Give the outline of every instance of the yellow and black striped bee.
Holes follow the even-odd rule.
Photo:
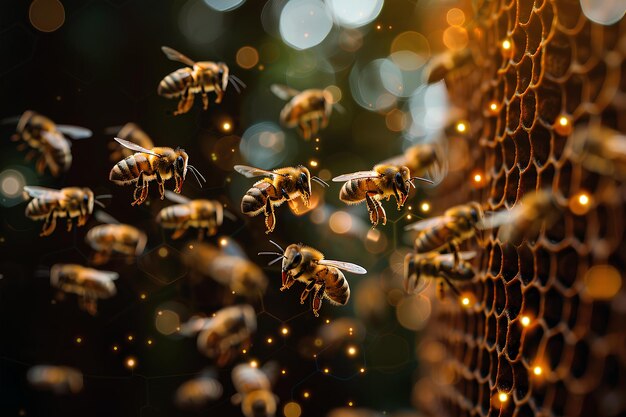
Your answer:
[[[255,310],[249,305],[237,305],[224,308],[218,311],[211,317],[194,317],[181,327],[181,334],[190,336],[198,333],[197,340],[198,350],[209,358],[215,358],[219,367],[228,363],[238,355],[242,349],[248,349],[251,343],[251,337],[256,332],[257,324]]]
[[[214,372],[210,371],[204,371],[201,375],[185,382],[177,389],[175,396],[176,403],[180,408],[188,410],[196,410],[201,408],[211,401],[217,400],[222,396],[223,390],[222,384],[217,380]]]
[[[32,148],[25,158],[29,160],[39,155],[36,165],[36,169],[39,174],[43,173],[47,166],[51,173],[55,177],[69,170],[72,162],[71,143],[65,136],[75,139],[82,139],[92,137],[92,132],[85,128],[67,125],[58,125],[45,116],[29,110],[23,113],[17,124],[17,132],[12,137],[12,141],[22,141],[18,149]]]
[[[140,146],[146,149],[151,149],[155,146],[149,135],[142,130],[136,123],[126,123],[123,127],[118,127],[106,128],[105,133],[115,134],[115,137],[117,137]],[[119,142],[114,141],[109,142],[109,148],[111,152],[110,158],[111,162],[116,162],[133,155],[134,151],[128,148],[119,146]]]
[[[370,220],[374,227],[380,223],[386,224],[386,213],[379,200],[385,199],[389,200],[393,195],[396,199],[398,210],[403,206],[409,194],[411,186],[415,188],[414,180],[432,183],[431,180],[419,177],[411,177],[410,169],[405,166],[387,165],[378,164],[370,171],[361,171],[332,178],[334,182],[345,182],[339,196],[342,201],[348,204],[356,204],[365,201],[368,209]]]
[[[179,203],[174,205],[163,208],[157,215],[156,220],[163,228],[170,229],[175,229],[171,239],[178,239],[191,227],[198,229],[198,240],[202,240],[205,234],[209,236],[214,236],[223,222],[225,216],[232,220],[236,220],[235,216],[223,207],[222,203],[216,200],[211,200],[201,199],[191,200],[185,197],[166,191],[166,196],[169,200]]]
[[[71,231],[75,219],[79,227],[85,225],[89,216],[93,211],[94,203],[102,205],[94,196],[93,192],[89,188],[69,187],[58,190],[35,186],[24,186],[24,192],[33,199],[28,204],[25,211],[25,215],[34,220],[45,220],[41,234],[41,236],[48,236],[55,230],[57,218],[67,218],[67,230]]]
[[[51,268],[50,275],[50,279],[51,285],[65,293],[72,293],[78,295],[80,308],[93,315],[97,314],[97,300],[100,299],[110,298],[116,294],[116,287],[114,282],[118,277],[117,272],[106,271],[102,271],[73,264],[56,264]]]
[[[209,61],[195,62],[181,53],[163,45],[162,50],[168,59],[188,65],[189,67],[179,69],[167,75],[159,84],[157,92],[163,97],[179,99],[177,110],[172,114],[177,115],[188,112],[193,105],[195,94],[202,94],[203,109],[207,111],[209,103],[208,93],[214,91],[217,97],[215,103],[221,103],[225,91],[229,82],[233,85],[238,93],[245,84],[237,77],[229,73],[229,67],[224,63],[220,62],[216,63]]]
[[[329,185],[318,177],[312,176],[307,168],[303,166],[281,168],[270,171],[243,165],[237,165],[233,168],[241,174],[249,178],[260,176],[265,176],[269,177],[256,182],[246,193],[242,199],[241,206],[242,212],[249,216],[255,216],[263,212],[265,215],[266,233],[271,233],[277,224],[273,208],[287,202],[296,210],[291,200],[301,197],[304,205],[308,207],[312,191],[311,184],[311,179],[324,187]]]
[[[30,368],[27,373],[27,381],[34,387],[43,390],[51,391],[57,394],[77,394],[83,389],[83,374],[77,369],[65,366],[41,365],[37,365]]]
[[[276,413],[279,399],[272,391],[272,386],[276,376],[277,369],[275,363],[271,362],[260,368],[247,364],[240,364],[233,368],[232,373],[232,381],[237,393],[231,398],[234,404],[241,404],[242,413],[246,417],[274,417]]]
[[[421,253],[412,253],[406,255],[404,265],[404,287],[406,292],[412,294],[418,294],[424,291],[432,280],[442,279],[439,283],[445,282],[453,291],[458,296],[460,296],[460,292],[452,282],[466,282],[472,279],[475,274],[472,266],[467,260],[471,259],[476,255],[475,252],[460,252],[456,254],[459,260],[457,264],[454,254],[442,254],[435,252]],[[443,300],[444,292],[444,288],[440,284],[438,294],[439,298]]]
[[[284,85],[275,84],[271,86],[271,90],[275,95],[283,100],[288,100],[288,102],[281,111],[280,116],[280,120],[282,125],[288,128],[292,128],[297,127],[299,133],[305,140],[309,140],[311,136],[317,134],[320,129],[326,128],[334,105],[340,112],[344,111],[342,106],[334,102],[332,94],[328,91],[324,89],[309,89],[301,92]]]
[[[259,255],[275,255],[279,256],[268,264],[270,265],[282,259],[282,284],[281,291],[289,289],[296,280],[307,285],[299,298],[302,305],[313,290],[312,305],[313,313],[318,318],[322,302],[325,297],[331,304],[346,305],[350,296],[350,288],[342,270],[358,274],[366,274],[367,270],[357,265],[346,262],[324,259],[324,255],[317,250],[302,244],[291,244],[284,250],[275,242],[269,241],[278,248],[281,252],[260,252]]]
[[[116,253],[126,256],[128,261],[132,261],[135,256],[139,256],[143,251],[147,242],[147,237],[144,232],[128,224],[121,224],[111,216],[101,211],[96,211],[95,216],[97,220],[107,224],[98,225],[92,228],[88,231],[85,237],[86,243],[95,251],[92,260],[93,264],[100,265],[109,261],[112,254]]]
[[[114,139],[123,146],[136,152],[120,161],[110,171],[109,179],[119,185],[136,184],[132,205],[140,205],[147,199],[149,182],[153,180],[157,181],[161,198],[164,198],[166,180],[173,178],[176,183],[174,191],[180,194],[188,168],[196,178],[201,187],[200,179],[206,181],[196,168],[188,163],[188,154],[181,148],[174,149],[167,147],[156,147],[149,150],[131,142],[118,138]]]

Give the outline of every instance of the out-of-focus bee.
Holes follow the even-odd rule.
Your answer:
[[[107,224],[98,225],[90,229],[85,237],[85,241],[95,252],[91,261],[96,265],[100,265],[109,261],[112,254],[115,253],[121,254],[126,256],[128,261],[132,261],[135,256],[139,256],[143,251],[147,242],[147,237],[145,233],[131,225],[121,224],[111,216],[101,211],[96,211],[95,216],[97,220]]]
[[[410,169],[405,166],[387,165],[378,164],[370,171],[361,171],[332,178],[334,182],[345,182],[341,189],[339,197],[344,202],[348,204],[355,204],[365,201],[368,209],[370,220],[374,227],[379,223],[386,224],[386,213],[379,200],[385,199],[389,200],[393,195],[396,199],[398,210],[403,206],[409,194],[411,186],[415,187],[414,180],[432,183],[431,180],[419,177],[411,177]]]
[[[155,146],[152,140],[139,126],[134,123],[126,123],[123,127],[113,127],[105,130],[105,134],[115,134],[115,136],[142,147],[146,149],[151,149]],[[134,152],[128,148],[120,147],[118,143],[112,140],[109,144],[109,148],[111,151],[110,160],[114,163],[128,157],[132,156]]]
[[[232,375],[232,381],[237,392],[232,398],[232,402],[236,405],[241,404],[242,413],[246,417],[271,417],[275,416],[279,399],[271,390],[276,371],[276,367],[274,363],[270,362],[260,369],[249,364],[240,364],[233,368]]]
[[[406,166],[413,175],[426,176],[432,180],[434,184],[441,183],[447,172],[447,159],[444,155],[443,146],[437,143],[424,143],[414,145],[405,150],[403,154],[388,159],[380,163],[380,165]]]
[[[39,155],[36,165],[36,169],[39,174],[43,173],[47,166],[51,173],[55,177],[69,170],[72,160],[71,143],[66,137],[73,139],[82,139],[92,137],[92,132],[85,128],[67,125],[57,125],[47,117],[30,110],[23,113],[17,123],[16,133],[12,137],[12,141],[22,141],[18,148],[20,150],[31,149],[25,158],[29,160]]]
[[[471,259],[475,256],[475,252],[461,252],[456,254],[460,262],[456,263],[454,254],[440,254],[436,252],[430,252],[422,254],[407,254],[405,260],[404,287],[407,293],[414,294],[418,294],[425,290],[428,285],[432,280],[441,279],[440,283],[444,282],[454,291],[457,296],[460,296],[460,292],[452,282],[466,282],[470,280],[474,277],[474,271],[472,266],[467,260]],[[440,284],[438,293],[439,297],[443,300],[444,292],[444,288]]]
[[[217,400],[222,396],[223,388],[221,384],[215,377],[214,372],[208,371],[204,371],[201,375],[182,384],[177,390],[175,396],[176,403],[181,409],[192,410],[196,410],[201,408],[211,401]]]
[[[187,65],[191,68],[181,68],[167,75],[159,84],[157,92],[162,97],[179,99],[177,110],[172,114],[177,115],[188,112],[193,105],[195,94],[202,94],[203,110],[208,110],[209,101],[208,93],[214,91],[217,97],[214,103],[220,104],[229,81],[238,92],[246,85],[237,77],[229,73],[229,67],[224,63],[220,62],[216,63],[209,61],[195,62],[181,53],[164,45],[161,49],[168,59]]]
[[[118,277],[117,272],[106,271],[102,271],[73,264],[56,264],[51,268],[50,275],[50,281],[52,286],[66,293],[72,293],[78,295],[80,308],[93,315],[97,314],[97,300],[109,298],[116,294],[116,287],[114,282]]]
[[[181,333],[185,335],[192,335],[198,333],[197,342],[198,350],[209,358],[216,358],[218,366],[222,366],[228,363],[237,356],[242,349],[249,349],[252,335],[256,332],[257,324],[255,310],[249,305],[237,305],[224,308],[218,311],[211,318],[194,317],[188,322],[181,326]]]
[[[246,193],[241,202],[241,211],[248,216],[255,216],[263,212],[265,216],[266,233],[270,233],[274,230],[276,222],[274,207],[287,202],[296,210],[291,201],[301,196],[304,205],[308,207],[312,191],[311,184],[312,180],[325,187],[329,185],[316,176],[312,176],[307,168],[303,166],[281,168],[270,171],[243,165],[236,165],[233,169],[248,178],[263,176],[269,177],[256,182]]]
[[[320,316],[318,312],[321,307],[323,298],[327,299],[333,305],[346,305],[350,296],[350,289],[347,281],[341,270],[343,270],[357,274],[366,274],[367,270],[357,265],[346,262],[324,259],[324,255],[315,249],[301,244],[291,244],[284,250],[275,242],[269,241],[278,248],[281,252],[260,252],[259,255],[275,255],[279,256],[268,264],[270,265],[282,259],[282,284],[281,291],[288,289],[297,281],[303,282],[306,286],[300,298],[302,305],[313,290],[312,305],[313,312],[316,317]]]
[[[67,230],[71,231],[75,218],[77,222],[77,226],[84,226],[89,216],[93,211],[94,203],[104,206],[94,196],[92,191],[88,188],[69,187],[58,190],[35,186],[24,186],[24,192],[33,199],[28,203],[25,211],[25,215],[34,220],[45,220],[40,236],[48,236],[55,230],[57,218],[67,218]]]
[[[342,106],[334,102],[332,94],[328,91],[324,89],[309,89],[301,92],[284,85],[275,84],[271,86],[271,91],[278,97],[283,100],[288,100],[288,102],[281,111],[280,118],[282,125],[288,128],[293,128],[297,126],[299,134],[307,141],[321,129],[326,128],[334,105],[340,112],[344,111]]]
[[[245,297],[249,300],[257,300],[260,295],[264,294],[268,283],[265,275],[262,269],[241,254],[229,254],[211,245],[195,241],[184,253],[182,259],[184,264],[191,270],[191,279],[197,283],[202,278],[208,276],[237,295]]]
[[[458,69],[473,62],[473,58],[471,50],[467,49],[455,52],[448,52],[439,54],[431,59],[424,73],[425,75],[425,79],[429,85],[445,79],[448,74],[455,69]]]
[[[147,199],[149,182],[153,180],[157,181],[161,198],[164,199],[165,181],[171,178],[175,179],[176,185],[174,191],[180,194],[188,168],[202,187],[201,179],[206,182],[204,178],[196,168],[188,163],[188,154],[181,148],[174,149],[167,147],[156,147],[149,150],[134,143],[118,138],[114,138],[118,143],[127,148],[136,152],[132,155],[118,162],[112,169],[109,176],[110,180],[119,185],[136,184],[132,205],[140,205]]]
[[[170,229],[175,229],[171,239],[178,239],[191,227],[198,229],[198,240],[202,240],[205,234],[209,236],[214,236],[223,222],[224,216],[228,217],[232,220],[236,220],[235,216],[224,208],[221,202],[214,200],[209,200],[201,199],[191,200],[183,196],[166,191],[165,195],[169,200],[179,203],[174,205],[163,208],[157,215],[156,220],[163,228]]]
[[[605,126],[589,125],[591,126],[577,126],[574,130],[568,141],[568,146],[571,151],[574,158],[581,162],[586,169],[606,176],[615,177],[622,180],[626,179],[626,135]]]
[[[83,374],[77,369],[65,366],[38,365],[30,368],[27,373],[27,379],[32,386],[39,389],[51,391],[57,394],[77,394],[83,389]]]

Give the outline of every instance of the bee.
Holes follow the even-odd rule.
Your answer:
[[[254,263],[247,259],[243,253],[231,254],[205,243],[196,242],[183,253],[183,263],[190,268],[193,280],[197,283],[200,277],[208,276],[226,288],[232,293],[243,296],[251,300],[256,299],[265,292],[267,285],[267,278],[261,269]]]
[[[270,87],[272,92],[278,97],[283,100],[289,100],[280,113],[280,120],[282,125],[288,128],[293,128],[297,126],[299,134],[307,141],[321,129],[326,129],[334,105],[340,112],[344,112],[343,107],[334,102],[332,94],[328,91],[324,89],[309,89],[301,92],[284,85],[275,84]]]
[[[268,264],[270,265],[282,259],[282,284],[281,291],[288,289],[297,281],[303,282],[306,286],[300,297],[301,305],[305,302],[308,296],[313,290],[312,304],[313,314],[318,317],[322,302],[325,297],[331,304],[340,305],[346,305],[350,296],[350,288],[342,270],[358,274],[367,274],[366,269],[351,263],[324,259],[324,255],[317,250],[302,244],[291,244],[284,250],[275,242],[269,241],[281,251],[279,252],[260,252],[259,255],[275,255],[279,256]]]
[[[201,375],[182,384],[177,390],[175,396],[176,403],[181,409],[195,410],[199,409],[206,405],[208,402],[216,400],[220,398],[223,392],[222,384],[215,378],[214,372],[208,371],[203,371]]]
[[[271,417],[275,416],[279,399],[271,390],[276,371],[276,365],[270,362],[260,369],[249,364],[240,364],[234,367],[232,371],[232,382],[237,392],[232,398],[232,402],[236,405],[241,404],[242,413],[246,417]]]
[[[72,293],[78,295],[80,308],[95,316],[97,312],[97,300],[101,298],[103,299],[113,297],[116,293],[116,287],[114,282],[118,277],[117,272],[106,271],[102,271],[73,264],[56,264],[51,268],[50,275],[50,281],[52,286],[65,293]]]
[[[83,389],[83,374],[77,369],[65,366],[42,365],[38,365],[30,368],[27,373],[27,379],[32,386],[39,389],[51,391],[57,394],[77,394]]]
[[[210,358],[216,358],[218,366],[223,366],[235,358],[242,349],[248,349],[251,343],[251,337],[256,332],[257,324],[255,310],[249,305],[237,305],[224,308],[218,311],[211,318],[194,317],[188,322],[181,326],[181,333],[186,336],[197,334],[197,347],[200,352]]]
[[[574,158],[582,163],[585,168],[602,175],[616,177],[622,180],[626,179],[626,135],[605,126],[589,125],[577,127],[576,128],[568,141],[568,146]]]
[[[45,116],[29,110],[23,113],[17,123],[16,133],[12,137],[12,141],[22,141],[18,148],[20,150],[31,148],[25,159],[29,160],[39,155],[36,165],[37,173],[42,174],[48,168],[53,176],[57,177],[61,174],[68,171],[72,162],[71,143],[66,137],[73,139],[82,139],[92,137],[92,132],[85,128],[67,125],[58,125]]]
[[[293,211],[298,209],[293,200],[300,196],[304,205],[308,207],[311,194],[311,179],[326,188],[328,184],[316,176],[312,176],[307,168],[303,166],[281,168],[270,171],[243,165],[236,165],[233,169],[248,178],[263,176],[269,177],[255,183],[246,193],[241,202],[241,212],[249,216],[255,216],[263,212],[265,216],[266,233],[270,233],[274,230],[276,223],[274,207],[288,202]]]
[[[178,239],[191,227],[198,228],[198,240],[202,240],[205,234],[213,236],[217,233],[218,229],[222,224],[225,216],[232,220],[236,220],[235,216],[224,208],[221,202],[214,200],[207,200],[203,199],[191,200],[179,195],[166,191],[166,196],[169,200],[179,203],[177,204],[163,208],[157,215],[156,220],[163,228],[170,229],[175,229],[171,239]]]
[[[453,71],[473,63],[473,57],[471,51],[466,49],[460,50],[462,51],[442,53],[431,59],[424,73],[427,84],[433,84],[442,80],[445,80],[448,75]]]
[[[406,166],[411,173],[422,176],[425,175],[433,180],[433,183],[438,184],[444,178],[447,171],[447,161],[443,154],[443,146],[436,143],[423,143],[410,146],[403,154],[387,159],[379,164],[383,165]]]
[[[112,254],[115,253],[125,255],[129,261],[143,252],[147,242],[147,237],[145,233],[131,225],[121,224],[111,216],[101,211],[96,211],[95,215],[96,219],[106,224],[99,225],[92,228],[88,231],[85,237],[85,241],[95,252],[92,261],[95,265],[100,265],[109,261]]]
[[[75,219],[78,227],[85,225],[89,216],[93,211],[94,203],[103,206],[97,199],[106,196],[99,196],[95,198],[93,193],[89,188],[69,187],[58,190],[35,186],[24,186],[24,193],[33,199],[28,203],[25,211],[25,215],[34,220],[45,220],[40,236],[48,236],[55,230],[57,218],[65,217],[67,220],[67,230],[71,231]]]
[[[104,133],[116,133],[116,136],[129,142],[135,143],[143,148],[148,149],[154,148],[154,144],[151,138],[137,125],[133,123],[126,123],[124,126],[115,128],[108,128]],[[114,163],[128,157],[132,156],[134,153],[131,149],[119,146],[119,143],[112,141],[108,144],[111,151],[110,160]]]
[[[203,110],[208,110],[209,100],[208,93],[212,91],[216,93],[215,103],[220,104],[229,81],[239,93],[245,85],[240,79],[229,73],[229,67],[224,63],[220,62],[216,63],[209,61],[195,62],[181,53],[164,45],[161,49],[168,59],[190,66],[179,69],[167,75],[159,84],[157,92],[162,97],[179,99],[177,110],[172,114],[176,115],[183,114],[189,111],[193,105],[195,94],[202,94]]]
[[[134,200],[131,205],[140,205],[147,199],[149,182],[156,179],[162,200],[164,197],[165,181],[171,178],[175,180],[175,192],[180,194],[188,168],[202,187],[200,180],[207,181],[197,169],[188,163],[188,154],[181,148],[156,147],[149,150],[134,143],[118,138],[114,138],[118,143],[127,148],[136,152],[120,161],[110,171],[109,179],[118,185],[135,184],[136,186],[133,196]]]
[[[342,201],[348,204],[357,204],[365,200],[371,222],[374,227],[381,223],[385,225],[387,220],[385,211],[380,202],[384,197],[388,200],[395,195],[398,211],[403,206],[409,194],[411,186],[415,187],[414,180],[432,183],[429,179],[418,177],[411,177],[410,170],[406,166],[386,165],[379,164],[374,167],[372,171],[361,171],[332,178],[334,182],[345,182],[341,189],[339,197]]]
[[[424,291],[432,280],[441,279],[440,283],[445,282],[453,291],[457,296],[461,296],[459,291],[453,282],[466,282],[470,280],[474,277],[474,271],[472,265],[466,261],[476,256],[475,252],[461,252],[457,253],[459,261],[455,261],[455,255],[451,254],[440,254],[436,252],[429,252],[421,254],[407,254],[405,258],[404,267],[404,287],[406,292],[412,294],[418,294]],[[440,299],[443,299],[444,289],[440,284],[438,294]]]

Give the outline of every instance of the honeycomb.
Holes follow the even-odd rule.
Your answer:
[[[626,241],[624,234],[626,186],[618,180],[589,171],[573,157],[567,146],[570,130],[590,125],[600,125],[626,133],[626,19],[608,27],[591,22],[582,12],[579,0],[486,0],[477,5],[474,21],[468,26],[470,58],[444,76],[451,103],[463,111],[468,125],[466,136],[451,141],[463,141],[470,153],[464,168],[447,176],[432,204],[438,213],[453,205],[479,200],[487,210],[512,210],[527,192],[550,189],[563,215],[554,225],[543,226],[538,236],[511,243],[500,241],[496,230],[485,231],[480,238],[464,245],[480,254],[474,264],[478,272],[472,282],[462,287],[475,301],[467,309],[455,302],[438,303],[427,329],[419,339],[418,355],[423,365],[414,388],[414,403],[427,414],[437,416],[626,416],[626,292],[623,287],[610,299],[593,298],[585,289],[585,276],[594,265],[611,265],[623,277],[626,270]],[[572,209],[572,203],[582,192],[589,197],[587,212]],[[485,184],[469,188],[465,182],[476,172],[483,173]]]

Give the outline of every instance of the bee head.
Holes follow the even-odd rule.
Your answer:
[[[470,217],[473,225],[479,222],[483,215],[483,211],[482,208],[479,203],[474,202],[469,204]]]
[[[398,194],[399,200],[399,206],[403,205],[407,198],[409,194],[411,185],[411,181],[410,172],[408,168],[403,166],[395,174],[393,179],[393,183],[394,187]]]
[[[300,172],[296,179],[297,187],[301,194],[304,200],[306,205],[308,206],[309,198],[311,194],[311,176],[309,170],[303,166],[299,166]]]
[[[90,213],[94,212],[93,211],[94,203],[94,195],[92,191],[88,188],[83,188],[83,192],[84,192],[83,198],[82,205],[87,208],[87,212]]]
[[[186,176],[187,171],[188,157],[187,153],[182,149],[176,149],[176,156],[173,165],[174,176],[176,184],[175,192],[180,193],[182,190],[182,186]]]
[[[298,267],[302,261],[302,255],[300,246],[296,244],[292,244],[286,248],[283,256],[282,267],[282,271],[285,272]]]
[[[217,75],[219,80],[221,81],[222,90],[225,91],[227,87],[229,80],[229,70],[228,66],[224,63],[223,62],[219,62],[218,64],[217,62],[218,70]]]
[[[244,410],[244,415],[252,417],[267,417],[274,416],[276,412],[276,401],[273,394],[267,390],[256,390],[247,394],[242,405],[242,410]]]

